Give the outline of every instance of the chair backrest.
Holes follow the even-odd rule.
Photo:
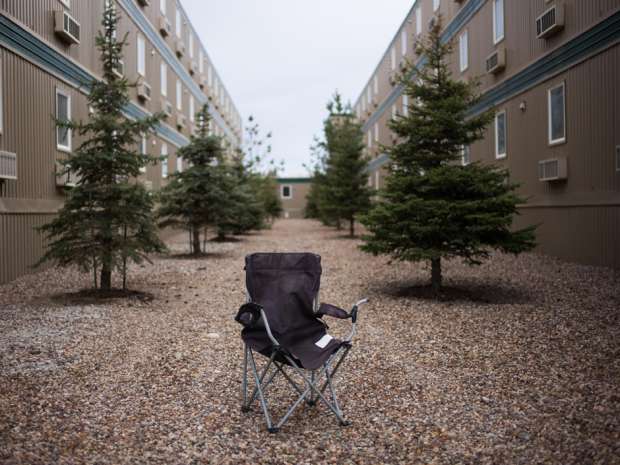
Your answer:
[[[310,253],[257,253],[246,256],[246,285],[251,301],[262,306],[267,316],[271,330],[275,333],[283,334],[316,321],[313,309],[313,302],[319,292],[321,272],[321,256]]]

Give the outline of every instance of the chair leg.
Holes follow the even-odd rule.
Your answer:
[[[247,399],[247,391],[248,359],[248,351],[250,350],[246,343],[244,346],[244,354],[243,367],[242,390],[242,403],[241,412],[247,412],[250,410],[249,403]]]
[[[263,390],[261,385],[264,377],[275,356],[275,351],[270,358],[268,365],[262,374],[262,378],[258,373],[252,351],[250,350],[249,354],[249,358],[255,380],[260,402],[263,410],[267,425],[268,430],[271,432],[276,432],[273,431],[271,418],[269,412],[265,398],[263,394]]]

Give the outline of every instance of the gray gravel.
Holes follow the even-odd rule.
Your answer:
[[[280,221],[272,231],[245,237],[240,243],[210,243],[208,259],[157,258],[154,265],[134,268],[130,286],[153,295],[153,300],[134,297],[101,302],[65,295],[88,286],[91,278],[73,271],[48,270],[0,287],[0,464],[96,463],[100,464],[253,463],[370,463],[501,464],[505,463],[620,464],[620,281],[612,270],[575,265],[532,254],[515,257],[497,254],[490,263],[471,269],[455,261],[446,267],[446,296],[441,302],[430,299],[424,285],[428,271],[423,265],[396,264],[358,252],[358,243],[310,221]],[[342,429],[325,407],[298,411],[279,435],[266,434],[260,409],[244,415],[239,410],[241,347],[239,328],[232,318],[244,298],[243,256],[252,251],[315,251],[323,256],[324,275],[321,299],[344,307],[367,295],[373,302],[362,311],[355,347],[338,383],[343,408],[354,425]],[[338,322],[332,325],[332,333],[344,334],[349,327]],[[183,251],[184,243],[176,242],[173,249]],[[285,400],[292,398],[282,387]]]

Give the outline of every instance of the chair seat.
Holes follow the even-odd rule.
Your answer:
[[[321,367],[328,359],[333,354],[343,345],[343,341],[336,338],[328,339],[332,336],[327,335],[324,325],[320,324],[312,328],[305,328],[301,331],[286,335],[275,335],[276,338],[299,366],[305,369],[311,370],[315,370]],[[271,356],[273,349],[273,345],[265,331],[261,329],[251,329],[247,328],[242,331],[242,339],[253,349],[267,357]],[[276,361],[290,365],[284,356],[278,356]]]

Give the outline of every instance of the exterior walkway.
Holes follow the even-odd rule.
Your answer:
[[[356,242],[310,220],[279,221],[271,231],[245,237],[239,242],[208,244],[211,254],[207,259],[157,258],[154,264],[132,270],[130,287],[153,294],[155,299],[127,298],[102,303],[64,294],[88,287],[91,277],[72,271],[45,271],[0,287],[0,463],[12,464],[87,463],[113,464],[134,463],[164,464],[179,463],[311,463],[555,463],[559,464],[616,463],[620,460],[620,281],[611,270],[574,265],[535,255],[495,256],[493,261],[473,270],[455,262],[446,267],[447,300],[432,301],[423,287],[428,271],[421,265],[393,263],[361,253]],[[345,307],[367,295],[373,302],[362,310],[354,349],[337,382],[342,406],[353,425],[342,429],[325,407],[298,411],[278,435],[267,434],[260,408],[246,414],[239,412],[242,347],[234,314],[244,299],[243,256],[255,251],[314,251],[323,256],[322,300]],[[330,323],[333,334],[345,334],[348,324]],[[175,250],[184,251],[185,243],[172,243]]]

